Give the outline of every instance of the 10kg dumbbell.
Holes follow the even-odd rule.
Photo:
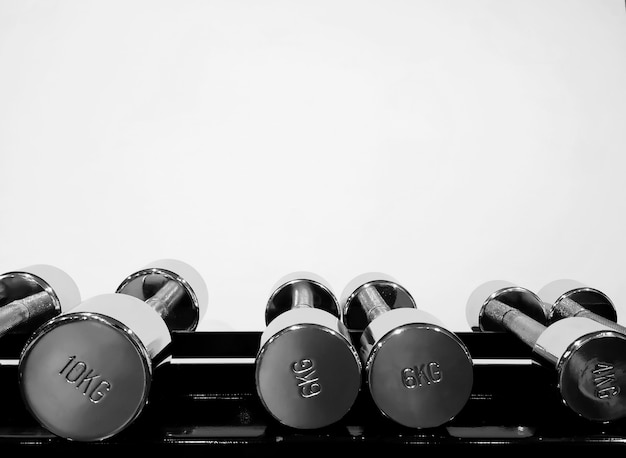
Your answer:
[[[465,405],[471,393],[473,384],[473,363],[469,352],[459,337],[445,328],[439,319],[428,313],[417,309],[414,299],[407,290],[386,274],[372,272],[358,276],[348,283],[342,295],[341,302],[344,308],[344,321],[350,330],[362,331],[360,342],[360,352],[370,393],[377,407],[384,416],[402,425],[413,428],[427,428],[439,426],[453,419]]]
[[[41,425],[58,436],[78,441],[92,441],[105,439],[122,431],[138,417],[148,400],[153,370],[152,360],[164,350],[171,341],[170,331],[194,331],[206,310],[208,295],[206,285],[197,271],[182,261],[167,259],[154,262],[126,278],[113,294],[103,294],[84,301],[69,313],[65,313],[47,322],[29,339],[21,355],[19,367],[21,391],[25,404]]]

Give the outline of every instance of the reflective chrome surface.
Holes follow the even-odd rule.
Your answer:
[[[110,437],[123,429],[138,416],[147,401],[151,380],[152,367],[147,351],[133,332],[121,323],[107,316],[85,312],[62,315],[49,321],[27,342],[21,355],[19,370],[21,392],[25,405],[42,426],[58,436],[77,441],[96,441]]]

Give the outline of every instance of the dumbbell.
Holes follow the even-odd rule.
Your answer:
[[[569,279],[560,279],[549,283],[539,290],[538,295],[542,300],[547,311],[548,322],[553,323],[563,318],[573,316],[589,318],[626,335],[626,327],[617,324],[617,314],[615,306],[609,297],[601,291],[587,286],[577,281]]]
[[[0,276],[0,337],[14,330],[21,329],[27,325],[34,330],[48,320],[59,314],[76,306],[81,300],[79,289],[73,279],[66,273],[55,266],[43,264],[29,266],[19,270],[7,272]]]
[[[476,330],[510,332],[530,347],[541,360],[555,367],[557,374],[557,385],[564,404],[581,417],[597,422],[608,422],[626,417],[626,336],[598,322],[582,317],[566,317],[546,327],[547,313],[538,295],[526,289],[505,281],[492,281],[479,286],[469,297],[466,310],[469,325]]]
[[[265,309],[266,328],[261,336],[259,350],[255,359],[256,369],[255,375],[257,392],[266,410],[283,425],[299,429],[313,429],[325,427],[342,419],[352,406],[360,390],[361,380],[361,364],[348,332],[341,319],[341,312],[337,299],[324,279],[310,272],[294,272],[280,279],[273,289]]]
[[[94,441],[106,439],[122,431],[137,418],[148,401],[153,371],[153,360],[164,351],[171,341],[170,331],[194,331],[205,312],[208,300],[207,288],[199,273],[186,263],[171,259],[162,259],[154,262],[124,279],[115,293],[98,295],[84,301],[69,313],[65,313],[47,322],[26,343],[20,359],[19,372],[22,397],[28,409],[42,426],[58,436],[77,441]]]
[[[413,428],[429,428],[439,426],[451,420],[462,410],[469,398],[473,384],[473,363],[469,351],[459,337],[444,327],[439,319],[428,313],[417,309],[414,299],[407,290],[386,274],[371,272],[356,277],[348,283],[342,294],[344,320],[349,330],[362,331],[359,348],[371,397],[379,410],[384,416],[402,425]]]

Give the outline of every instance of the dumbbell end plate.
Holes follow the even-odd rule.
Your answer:
[[[118,433],[135,420],[147,402],[152,372],[151,362],[146,349],[136,335],[122,323],[107,316],[86,312],[81,312],[58,316],[47,323],[27,342],[21,355],[19,370],[21,392],[25,405],[42,426],[58,436],[77,441],[95,441],[105,439]]]
[[[591,333],[583,336],[570,345],[568,349],[558,362],[559,386],[563,400],[574,412],[587,419],[600,422],[609,422],[626,417],[626,336],[616,332],[607,330]]]
[[[267,411],[277,420],[284,425],[299,429],[313,429],[328,426],[338,421],[349,411],[359,392],[361,383],[361,366],[358,354],[342,334],[324,326],[312,324],[302,324],[287,327],[268,339],[260,349],[256,359],[256,381],[258,394]]]
[[[427,428],[439,426],[449,421],[459,413],[469,399],[473,384],[473,365],[470,355],[465,346],[456,335],[439,326],[426,323],[410,323],[393,330],[378,341],[371,352],[366,364],[366,372],[371,394],[376,404],[383,414],[398,423],[413,428]]]

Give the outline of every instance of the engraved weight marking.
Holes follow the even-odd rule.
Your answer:
[[[59,375],[62,375],[68,383],[77,385],[74,387],[80,390],[82,387],[82,394],[88,398],[91,402],[95,404],[99,403],[112,388],[111,383],[104,379],[91,368],[83,361],[75,361],[76,355],[69,356],[69,360],[59,373]],[[92,389],[92,381],[94,383]],[[100,381],[96,379],[101,378]]]
[[[74,383],[80,378],[87,368],[86,364],[82,361],[78,361],[68,372],[65,376],[67,381],[71,383]]]
[[[306,398],[311,398],[321,393],[322,388],[318,377],[315,377],[315,371],[313,360],[306,358],[292,364],[291,368],[293,373],[294,373],[301,397]]]
[[[401,377],[403,385],[408,389],[412,389],[426,385],[436,384],[442,382],[443,375],[439,363],[435,362],[430,362],[430,363],[418,365],[411,367],[404,368],[401,372]]]
[[[611,364],[599,362],[597,363],[595,368],[592,372],[594,376],[593,381],[596,388],[595,396],[600,399],[604,399],[618,395],[620,392],[620,388],[615,385],[616,376],[614,368]]]

